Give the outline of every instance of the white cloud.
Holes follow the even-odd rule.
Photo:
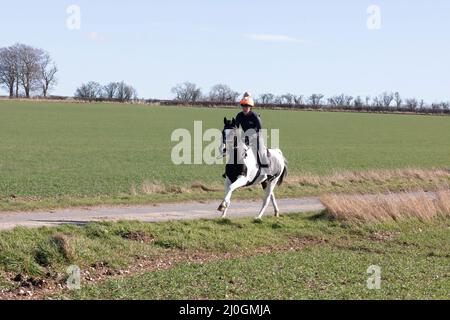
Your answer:
[[[105,37],[97,32],[89,32],[87,36],[88,36],[89,40],[93,41],[94,42],[101,42],[105,41]]]
[[[298,39],[294,38],[287,35],[273,34],[246,34],[245,37],[258,41],[277,42],[302,42]]]

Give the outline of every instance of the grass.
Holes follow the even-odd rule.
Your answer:
[[[253,219],[187,221],[183,222],[143,223],[138,222],[94,223],[83,226],[65,226],[35,229],[18,228],[0,233],[0,290],[12,289],[12,297],[16,297],[19,283],[9,281],[19,274],[24,278],[45,279],[49,284],[65,283],[65,271],[69,265],[79,265],[83,271],[81,291],[35,290],[35,297],[83,299],[196,299],[213,298],[236,299],[371,298],[448,298],[449,281],[450,223],[447,217],[439,217],[426,223],[413,219],[395,223],[356,224],[329,219],[325,214],[304,214],[291,214],[278,219],[271,217],[257,223]],[[375,264],[382,268],[382,289],[374,291],[366,289],[367,267]]]
[[[136,222],[102,223],[94,223],[83,226],[72,226],[68,225],[52,228],[29,229],[20,227],[10,231],[0,232],[0,269],[8,272],[29,274],[36,276],[43,275],[50,271],[63,272],[68,263],[72,263],[87,267],[97,262],[102,262],[118,268],[123,267],[132,262],[136,256],[161,254],[167,249],[216,252],[243,251],[266,245],[283,243],[289,235],[296,234],[295,228],[301,227],[308,221],[299,220],[294,217],[286,217],[282,222],[276,221],[266,224],[256,224],[250,219],[246,219],[234,221],[226,220],[211,221],[203,220],[187,222],[143,223]],[[137,232],[150,236],[154,240],[150,246],[144,243],[129,240],[122,235]],[[61,254],[67,250],[61,248],[61,243],[53,240],[55,236],[64,235],[67,245],[74,254]],[[290,219],[298,223],[289,224]],[[71,257],[69,261],[63,257]]]
[[[446,259],[440,258],[428,258],[420,255],[408,256],[401,254],[382,254],[344,250],[337,251],[328,245],[324,247],[307,249],[300,252],[279,253],[262,256],[203,264],[185,264],[166,271],[154,272],[117,280],[112,280],[100,285],[87,287],[71,296],[76,299],[247,299],[404,299],[449,299],[448,270],[445,266]],[[382,267],[382,281],[380,290],[369,290],[366,286],[368,275],[366,271],[368,267],[375,264]]]
[[[448,299],[450,284],[448,267],[450,260],[448,242],[444,243],[449,235],[447,220],[447,230],[438,225],[414,224],[397,226],[389,225],[358,229],[347,229],[341,225],[328,221],[312,220],[291,216],[288,222],[296,221],[305,223],[298,232],[290,235],[309,240],[296,250],[276,251],[265,254],[203,263],[183,263],[170,269],[153,272],[146,272],[134,276],[110,280],[99,284],[85,287],[80,291],[68,295],[68,297],[78,299],[335,299]],[[382,269],[382,290],[370,290],[365,286],[368,277],[367,268],[372,265],[379,265]],[[287,224],[285,220],[275,228],[273,222],[269,221],[258,227],[263,230],[268,226],[272,229],[270,233],[284,233]],[[394,235],[395,238],[387,240],[381,235]],[[252,229],[248,236],[256,236]],[[242,248],[253,250],[246,246],[242,243]],[[248,223],[241,222],[246,229]],[[267,242],[272,241],[271,237],[267,237]]]
[[[170,159],[171,149],[175,144],[170,141],[172,130],[179,128],[193,129],[194,120],[203,120],[203,128],[221,128],[223,116],[232,117],[239,109],[176,108],[155,106],[6,101],[2,100],[0,104],[0,210],[28,210],[79,205],[122,204],[218,198],[222,191],[209,192],[192,186],[193,182],[221,189],[223,165],[191,165],[175,166]],[[313,112],[299,112],[276,110],[261,110],[265,128],[280,128],[280,145],[289,161],[291,176],[295,178],[332,176],[342,171],[358,173],[373,170],[394,170],[408,167],[422,169],[428,169],[448,166],[450,151],[446,146],[450,138],[448,127],[450,118],[442,117]],[[345,185],[317,186],[305,183],[280,190],[280,196],[300,196],[332,191],[355,191],[351,182]],[[408,181],[392,179],[386,186],[370,181],[359,187],[367,191],[384,189],[400,190],[408,186]]]

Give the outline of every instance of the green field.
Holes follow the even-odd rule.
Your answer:
[[[57,103],[0,101],[0,208],[7,209],[21,208],[20,201],[31,203],[38,207],[57,205],[60,198],[85,199],[85,203],[101,203],[113,198],[126,203],[137,188],[137,194],[144,182],[170,186],[181,186],[196,181],[218,185],[222,184],[223,165],[173,165],[170,158],[171,150],[175,144],[170,141],[172,130],[179,128],[193,129],[194,120],[203,120],[203,129],[222,128],[223,116],[232,117],[240,110],[199,108],[184,108],[132,105]],[[280,146],[288,160],[291,175],[310,173],[322,175],[341,170],[365,170],[370,169],[415,167],[420,168],[447,167],[450,162],[450,118],[429,116],[282,111],[274,110],[261,110],[264,127],[269,128],[280,128]],[[175,195],[165,195],[166,200],[188,198],[195,195]],[[59,201],[60,205],[71,205],[70,201]]]

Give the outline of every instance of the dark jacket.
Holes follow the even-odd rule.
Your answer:
[[[262,129],[262,123],[260,118],[257,114],[252,111],[251,111],[246,115],[242,112],[239,113],[236,118],[236,124],[238,128],[241,126],[244,132],[250,129],[254,129],[257,133],[258,132]]]

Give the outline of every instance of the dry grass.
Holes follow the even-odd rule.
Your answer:
[[[141,191],[144,194],[166,193],[166,188],[162,184],[151,182],[146,181],[142,184]]]
[[[287,181],[289,185],[307,185],[317,187],[324,187],[337,186],[352,183],[364,183],[371,182],[379,184],[386,184],[395,180],[403,180],[408,182],[412,185],[425,182],[441,187],[446,187],[449,185],[450,177],[450,171],[447,169],[429,169],[405,168],[407,169],[379,170],[372,170],[356,172],[354,171],[344,171],[336,172],[330,175],[322,176],[310,174],[306,174],[290,177]]]
[[[208,186],[201,182],[194,182],[187,186],[164,185],[158,182],[151,182],[145,181],[141,187],[141,193],[144,194],[186,194],[194,192],[199,190],[205,192],[212,192],[223,191],[219,186]],[[129,192],[133,195],[139,195],[134,185]]]
[[[386,194],[370,195],[326,195],[321,197],[321,200],[327,209],[328,214],[335,219],[354,222],[382,222],[397,221],[414,218],[424,221],[430,221],[435,218],[441,216],[450,216],[450,190],[443,190],[433,193],[427,193],[423,191],[412,193]]]
[[[58,249],[58,250],[67,261],[72,261],[76,258],[76,254],[74,250],[70,244],[70,242],[67,236],[62,233],[56,233],[51,237],[51,241]]]
[[[436,190],[450,188],[450,170],[446,169],[425,169],[407,168],[408,169],[379,170],[357,171],[338,171],[329,175],[322,176],[307,173],[288,177],[286,185],[296,187],[312,187],[317,189],[317,194],[335,192],[340,192],[355,193],[363,192],[368,194],[372,190],[365,188],[371,185],[376,187],[373,191],[387,192],[394,191],[409,191],[422,190],[425,188],[432,190]],[[133,185],[131,188],[130,193],[135,196],[141,194],[182,194],[199,192],[223,192],[223,187],[221,183],[210,184],[200,181],[195,181],[191,183],[180,186],[176,185],[166,185],[158,181],[144,181],[140,188]]]
[[[221,188],[220,188],[217,186],[208,186],[205,184],[201,182],[195,181],[197,182],[193,182],[190,187],[192,189],[198,189],[207,192],[214,192],[223,191],[223,187]]]

